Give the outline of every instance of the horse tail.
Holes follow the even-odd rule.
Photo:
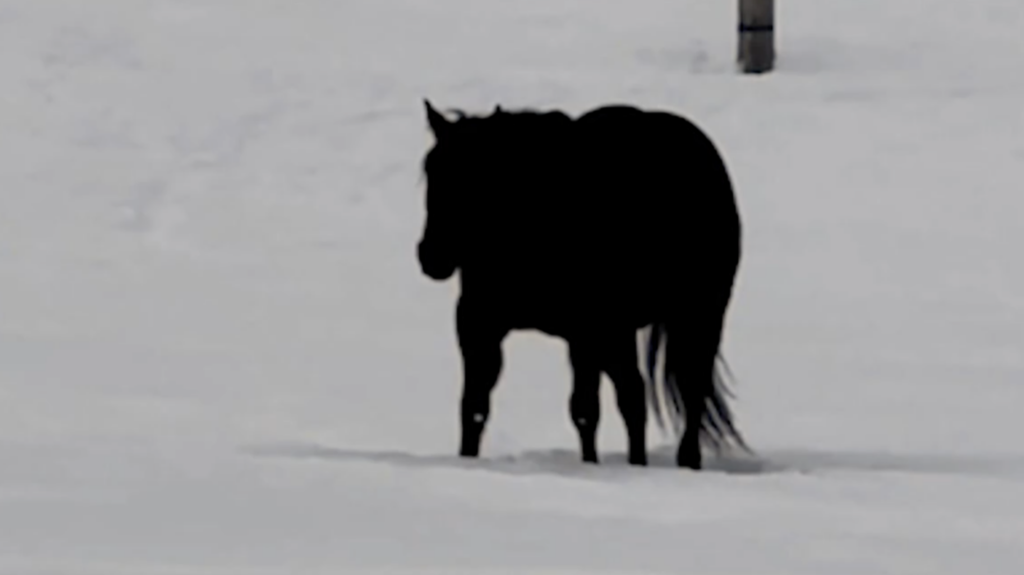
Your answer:
[[[718,452],[728,445],[735,445],[746,451],[750,450],[736,425],[727,398],[734,397],[725,379],[735,380],[722,353],[716,350],[711,382],[684,380],[680,370],[687,358],[683,356],[682,340],[679,336],[679,326],[671,321],[661,321],[651,326],[647,344],[645,381],[649,406],[662,433],[669,424],[678,439],[686,426],[685,400],[689,398],[703,402],[705,407],[699,430],[701,443],[708,445]],[[662,357],[662,370],[658,371],[659,357]],[[673,342],[672,335],[678,338]]]

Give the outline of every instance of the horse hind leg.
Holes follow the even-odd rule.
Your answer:
[[[679,389],[685,414],[686,426],[677,449],[676,461],[678,466],[697,470],[702,469],[701,436],[707,424],[708,402],[715,395],[714,368],[722,333],[724,320],[723,313],[706,309],[699,314],[699,318],[686,326],[681,343],[684,347],[673,350],[677,364],[673,367],[680,384]]]
[[[635,331],[627,331],[608,340],[602,355],[603,369],[612,381],[616,395],[618,408],[623,419],[628,440],[628,460],[631,465],[647,466],[646,432],[647,416],[646,391],[643,379],[639,370]]]
[[[473,310],[462,300],[457,307],[457,330],[463,365],[463,393],[461,403],[461,435],[460,456],[470,458],[478,458],[483,434],[490,414],[491,394],[500,376],[503,365],[502,342],[508,331],[500,328],[484,320],[488,315],[480,310]]]
[[[600,401],[599,397],[600,379],[600,370],[597,357],[597,348],[578,339],[569,341],[569,352],[573,373],[573,387],[570,399],[570,415],[579,437],[582,461],[586,463],[598,463],[596,436],[600,415]]]

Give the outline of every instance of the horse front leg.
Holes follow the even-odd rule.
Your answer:
[[[491,394],[500,376],[503,363],[502,342],[509,330],[499,328],[494,321],[488,321],[486,310],[476,309],[461,298],[457,310],[457,334],[463,362],[463,393],[461,401],[461,435],[460,456],[472,458],[478,457],[482,438],[490,412]]]
[[[568,342],[573,375],[573,388],[570,400],[570,416],[579,436],[582,460],[586,463],[598,463],[596,437],[600,415],[599,389],[600,385],[600,370],[595,347],[582,340],[576,339]]]

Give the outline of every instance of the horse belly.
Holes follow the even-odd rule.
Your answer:
[[[639,328],[652,322],[656,314],[656,299],[644,290],[640,283],[627,286],[605,282],[599,277],[589,279],[577,278],[573,279],[557,278],[541,279],[527,282],[511,279],[486,289],[482,285],[475,291],[464,289],[464,293],[471,292],[488,299],[488,307],[497,310],[511,329],[537,330],[553,336],[566,337],[572,334],[616,327]]]

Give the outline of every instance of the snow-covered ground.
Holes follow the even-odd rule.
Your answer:
[[[1021,175],[1024,171],[1024,5],[1012,0],[788,0],[778,4],[778,69],[763,78],[735,74],[735,2],[690,0],[532,0],[520,2],[377,0],[2,0],[0,9],[0,572],[7,574],[161,575],[411,573],[1015,574],[1024,568],[1024,283]],[[724,347],[738,380],[736,414],[759,459],[711,459],[706,473],[673,469],[670,448],[660,447],[647,470],[625,466],[623,429],[606,385],[600,468],[581,466],[567,410],[569,375],[563,343],[527,333],[512,336],[480,463],[457,461],[459,366],[451,321],[456,288],[421,277],[413,254],[423,215],[419,163],[430,142],[420,102],[425,95],[440,107],[555,106],[575,113],[611,100],[674,109],[696,120],[721,147],[733,175],[745,224],[745,254]]]

